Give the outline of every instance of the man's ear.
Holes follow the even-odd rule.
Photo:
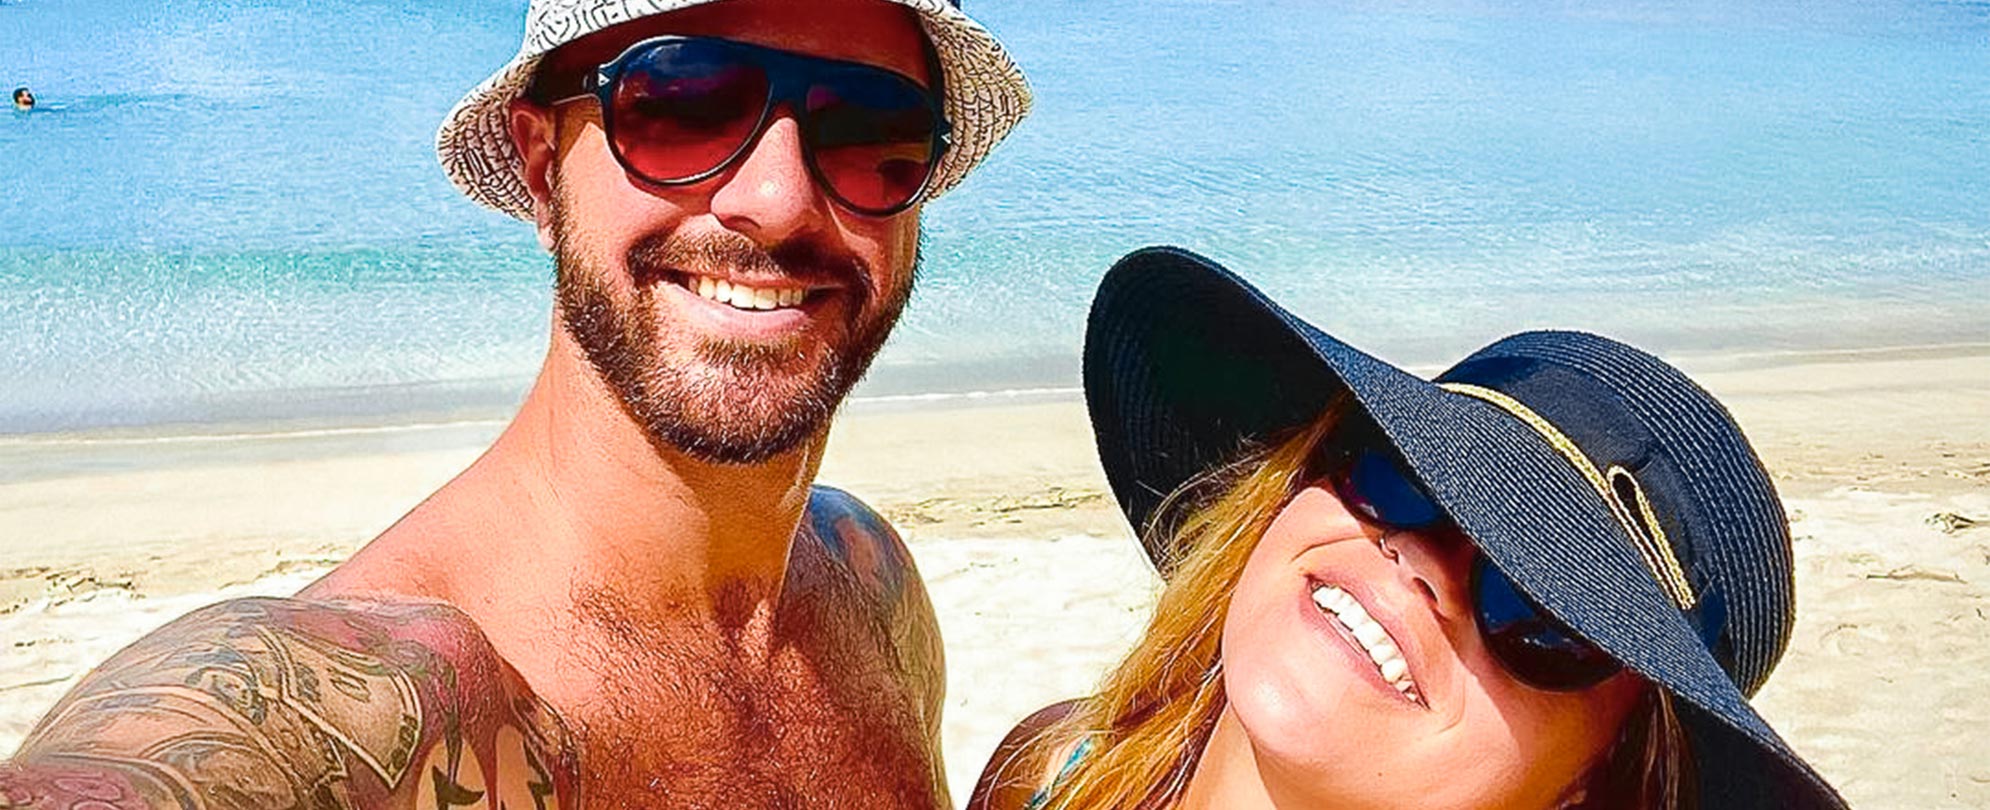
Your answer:
[[[523,163],[522,177],[533,200],[533,216],[540,244],[549,251],[553,250],[552,208],[552,178],[558,154],[557,145],[558,132],[557,117],[551,108],[520,98],[509,103],[508,116],[510,135]]]

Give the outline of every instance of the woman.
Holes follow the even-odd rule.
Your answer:
[[[1090,317],[1085,356],[1086,395],[1108,480],[1167,585],[1146,635],[1095,696],[1050,707],[1018,725],[987,767],[970,808],[1842,808],[1842,801],[1746,704],[1784,649],[1793,616],[1788,528],[1766,473],[1723,408],[1676,370],[1635,349],[1587,334],[1527,333],[1495,342],[1429,383],[1351,348],[1292,316],[1216,264],[1177,249],[1148,249],[1127,257],[1107,275]]]

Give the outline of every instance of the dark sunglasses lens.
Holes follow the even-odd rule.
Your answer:
[[[817,171],[831,192],[856,210],[872,212],[895,210],[911,202],[929,180],[936,158],[939,118],[927,94],[917,86],[888,72],[864,73],[851,71],[811,86],[806,97],[807,142]]]
[[[630,169],[653,182],[679,182],[718,168],[751,138],[766,106],[769,93],[767,73],[725,48],[693,41],[662,44],[642,54],[625,66],[612,96],[615,148]]]
[[[1441,510],[1392,458],[1378,450],[1364,450],[1359,452],[1342,474],[1338,493],[1349,509],[1369,521],[1393,529],[1414,530],[1436,525],[1443,517]]]
[[[1614,659],[1574,634],[1535,605],[1507,576],[1482,556],[1476,561],[1473,573],[1474,602],[1480,631],[1489,649],[1515,677],[1538,688],[1555,691],[1574,691],[1598,684],[1622,668]]]

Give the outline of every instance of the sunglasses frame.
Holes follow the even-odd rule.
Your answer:
[[[1523,591],[1474,543],[1474,557],[1467,585],[1475,626],[1486,646],[1503,669],[1518,680],[1534,688],[1552,692],[1574,692],[1593,687],[1622,671],[1624,666],[1554,617]],[[1327,480],[1335,494],[1358,520],[1388,531],[1425,531],[1449,525],[1449,519],[1436,501],[1396,456],[1365,431],[1360,437],[1345,437],[1328,445],[1326,463],[1315,468]],[[1496,576],[1540,618],[1568,639],[1616,665],[1578,678],[1553,679],[1528,671],[1508,658],[1492,640],[1487,613],[1480,594],[1481,577]],[[1435,516],[1419,523],[1399,524],[1382,515],[1375,499],[1363,494],[1354,481],[1356,466],[1370,455],[1381,458],[1399,480],[1428,505]]]
[[[697,184],[728,171],[754,148],[783,105],[802,129],[801,150],[813,183],[839,205],[859,215],[881,218],[900,213],[923,201],[952,142],[952,125],[944,113],[943,70],[930,42],[923,43],[934,78],[930,89],[904,74],[873,65],[798,54],[774,48],[716,37],[664,35],[638,41],[582,77],[578,92],[555,96],[543,102],[550,106],[588,98],[597,100],[611,153],[624,171],[648,184],[669,188]],[[768,91],[757,120],[740,144],[716,166],[682,178],[655,178],[639,170],[625,156],[616,137],[615,91],[637,60],[652,50],[674,44],[707,44],[740,55],[740,61],[760,69],[768,79]],[[818,161],[809,133],[806,94],[820,79],[838,74],[882,76],[905,83],[924,102],[935,123],[928,147],[932,151],[923,178],[905,202],[882,208],[871,208],[854,204],[827,179]]]

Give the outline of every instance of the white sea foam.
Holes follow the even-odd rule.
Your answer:
[[[1000,401],[1022,399],[1082,397],[1083,389],[1076,387],[1039,387],[1007,389],[866,396],[851,397],[851,404],[932,404],[967,401]]]
[[[420,422],[407,424],[207,433],[196,427],[185,433],[162,433],[155,435],[26,434],[0,436],[0,448],[110,447],[193,444],[218,444],[298,439],[376,436],[424,432],[457,428],[497,428],[506,423],[501,419],[476,419],[438,422]]]

